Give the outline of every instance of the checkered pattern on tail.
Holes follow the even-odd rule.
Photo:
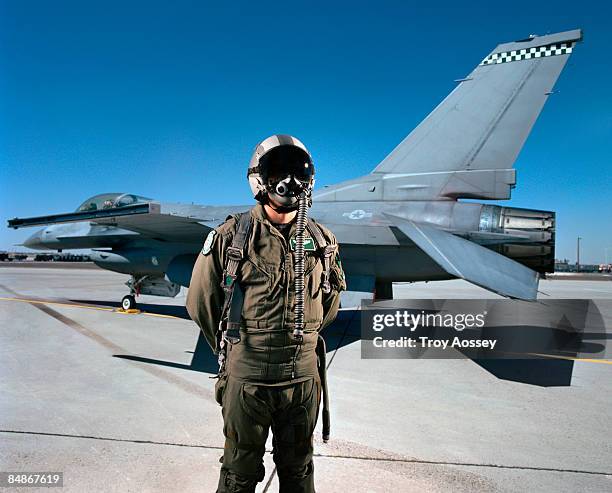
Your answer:
[[[543,46],[534,47],[498,53],[494,53],[486,57],[479,65],[489,65],[543,57],[570,54],[575,43],[573,42],[563,42],[561,43],[555,43]]]

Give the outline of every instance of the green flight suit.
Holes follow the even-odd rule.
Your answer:
[[[254,491],[256,483],[264,478],[263,457],[268,430],[272,428],[274,449],[273,454],[282,491],[314,491],[312,455],[312,436],[317,420],[321,391],[315,350],[319,331],[335,319],[339,308],[339,293],[347,288],[338,252],[330,261],[330,293],[323,293],[321,286],[323,264],[316,251],[306,251],[305,273],[304,336],[298,351],[292,334],[295,322],[294,263],[293,253],[285,238],[270,222],[262,205],[257,203],[250,211],[254,223],[245,247],[245,256],[239,268],[238,277],[244,296],[239,343],[227,346],[225,372],[216,384],[216,397],[222,408],[226,441],[218,491]],[[199,325],[212,349],[217,354],[217,331],[224,299],[222,281],[226,250],[231,244],[237,225],[235,216],[218,226],[207,241],[194,266],[186,305],[191,318]],[[335,236],[326,227],[318,225],[328,244],[337,244]],[[295,235],[295,222],[290,227],[289,238]]]

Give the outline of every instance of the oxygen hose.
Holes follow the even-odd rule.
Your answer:
[[[303,342],[304,324],[304,303],[305,273],[304,264],[305,260],[304,239],[307,222],[307,214],[310,203],[310,198],[305,191],[302,191],[298,198],[298,209],[296,221],[296,235],[295,258],[294,268],[295,270],[295,278],[294,282],[296,302],[295,305],[295,326],[293,334],[297,342],[293,358],[292,373],[292,378],[295,378],[295,365],[300,348]],[[322,417],[323,419],[323,438],[324,444],[328,442],[330,435],[330,423],[329,402],[326,371],[326,348],[324,339],[319,334],[316,348],[316,352],[318,357],[318,372],[322,387],[323,401]]]
[[[295,317],[295,328],[293,334],[296,337],[303,337],[304,315],[304,287],[305,289],[304,264],[305,257],[304,248],[304,234],[306,229],[308,208],[306,195],[303,191],[298,198],[298,208],[296,222],[295,270],[295,294],[296,298]]]
[[[303,341],[304,319],[304,291],[305,287],[304,262],[305,258],[304,247],[304,235],[307,222],[308,202],[306,192],[302,191],[298,198],[298,210],[296,220],[296,237],[294,270],[295,274],[294,283],[295,299],[295,326],[293,334],[297,342],[293,358],[292,373],[292,378],[295,378],[295,367],[297,356]]]

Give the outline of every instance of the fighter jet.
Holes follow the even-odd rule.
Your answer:
[[[458,80],[455,89],[385,158],[368,174],[314,191],[310,215],[333,231],[339,242],[349,291],[372,292],[377,299],[392,299],[392,282],[402,282],[461,278],[507,297],[528,300],[536,299],[540,275],[554,270],[555,212],[468,202],[461,199],[508,200],[517,181],[513,164],[575,46],[583,39],[581,29],[502,43],[489,53],[468,76]],[[97,195],[87,200],[73,213],[8,220],[9,228],[47,225],[24,242],[28,248],[57,250],[93,248],[92,259],[101,268],[132,275],[127,284],[130,291],[122,300],[123,309],[134,308],[137,294],[176,296],[182,286],[189,287],[192,268],[207,233],[233,213],[248,210],[252,205],[208,206],[166,203],[131,194],[114,193]]]

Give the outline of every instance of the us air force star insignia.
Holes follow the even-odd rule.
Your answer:
[[[346,212],[342,214],[345,217],[347,217],[352,220],[358,220],[360,219],[372,217],[372,213],[359,209],[350,212]]]
[[[204,243],[201,253],[204,255],[206,255],[210,253],[215,236],[216,232],[216,230],[212,229],[207,236]]]
[[[304,250],[307,251],[316,251],[314,241],[313,239],[309,237],[305,237],[304,240]],[[295,251],[296,241],[295,237],[290,238],[290,247],[292,251]]]

